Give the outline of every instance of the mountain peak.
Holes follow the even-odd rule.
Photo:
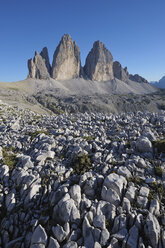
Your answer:
[[[89,53],[86,59],[86,64],[85,62],[84,70],[86,74],[91,80],[100,81],[107,81],[113,79],[113,58],[110,52],[105,46],[103,43],[98,40],[99,41],[94,42],[93,47]]]

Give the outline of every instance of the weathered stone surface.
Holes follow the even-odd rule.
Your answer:
[[[53,58],[52,71],[52,78],[56,79],[57,80],[66,80],[76,78],[80,76],[81,63],[80,60],[80,51],[75,41],[74,43],[70,36],[71,35],[65,34],[62,38],[58,46],[55,51]]]
[[[35,51],[35,55],[33,59],[28,60],[28,67],[29,71],[28,78],[44,79],[46,80],[50,78],[50,75],[47,68],[45,63],[45,59],[43,59],[43,57],[36,52]]]
[[[113,69],[114,77],[122,81],[126,82],[128,79],[129,78],[126,72],[122,67],[120,63],[117,61],[116,60],[113,64]]]
[[[89,53],[86,59],[86,62],[84,67],[84,71],[88,78],[95,81],[106,81],[110,80],[114,78],[113,71],[113,58],[110,52],[108,51],[103,43],[99,41],[96,41],[93,45],[93,47],[91,51]]]
[[[0,210],[1,214],[0,223],[1,230],[0,241],[0,247],[40,248],[77,247],[105,247],[122,248],[133,247],[143,248],[146,246],[163,248],[165,243],[165,236],[164,231],[165,223],[163,190],[165,179],[164,173],[165,163],[163,154],[154,149],[154,152],[139,153],[136,148],[137,141],[143,134],[151,142],[155,136],[157,140],[162,139],[164,132],[164,123],[161,116],[165,116],[165,111],[158,113],[145,113],[109,114],[95,113],[52,115],[39,115],[27,110],[0,105],[0,122],[4,129],[0,129],[0,142],[3,149],[3,157],[0,162]],[[75,166],[72,159],[80,149],[82,156]],[[12,124],[19,118],[20,129],[13,129]],[[43,159],[36,159],[39,155],[51,152],[52,156],[47,156]],[[76,166],[79,170],[80,176],[74,170]],[[154,169],[160,166],[160,172]],[[129,145],[131,152],[127,153]],[[156,174],[162,172],[162,177]],[[17,141],[21,143],[19,146]]]
[[[140,152],[152,152],[152,144],[148,138],[146,137],[140,136],[142,137],[139,137],[136,143],[137,150]]]
[[[85,216],[84,222],[83,220],[83,225],[82,229],[83,233],[84,243],[85,247],[89,248],[94,247],[94,242],[95,244],[92,230],[92,228],[87,218]]]
[[[50,237],[48,248],[60,248],[60,246],[58,242],[56,241],[58,240],[53,239],[55,238]]]
[[[105,216],[103,215],[96,215],[94,218],[93,223],[94,227],[102,229],[105,229]]]
[[[51,74],[51,66],[49,60],[48,50],[47,47],[44,47],[41,52],[40,54],[45,61],[45,64],[47,68],[49,74]]]
[[[147,215],[146,223],[144,227],[145,234],[149,240],[151,245],[154,247],[157,247],[160,234],[160,228],[159,223],[155,216],[150,213],[149,213],[148,217]]]
[[[45,247],[47,243],[47,235],[44,228],[40,225],[39,224],[33,233],[31,240],[31,246],[29,247],[33,247],[35,245],[45,245],[42,247]]]
[[[127,248],[136,248],[137,246],[139,232],[137,227],[134,225],[129,231],[129,235],[127,243]]]
[[[140,76],[137,74],[134,75],[130,74],[129,77],[130,80],[140,83],[148,83],[148,81],[144,78]]]

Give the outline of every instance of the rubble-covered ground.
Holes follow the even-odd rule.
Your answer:
[[[0,109],[0,247],[11,248],[53,248],[61,247],[66,248],[87,247],[132,248],[155,247],[165,248],[165,195],[164,191],[165,183],[165,112],[153,113],[145,113],[139,112],[115,115],[111,114],[107,115],[99,113],[66,115],[39,115],[33,112],[1,104]]]

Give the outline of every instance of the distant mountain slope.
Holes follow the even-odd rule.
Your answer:
[[[33,95],[39,92],[44,92],[44,93],[52,91],[54,95],[66,96],[67,95],[78,95],[82,96],[99,94],[97,95],[110,94],[108,95],[117,94],[130,94],[130,93],[143,95],[144,94],[149,94],[157,91],[157,89],[151,85],[147,83],[137,83],[127,79],[127,83],[115,78],[112,80],[105,82],[100,82],[88,80],[82,78],[70,79],[72,80],[59,81],[52,79],[47,80],[33,79],[28,78],[28,79],[21,81],[13,83],[0,83],[0,88],[13,89],[28,93],[28,94]]]
[[[154,86],[160,88],[165,88],[165,76],[164,76],[157,82],[149,82]]]
[[[27,108],[39,113],[46,113],[53,112],[59,114],[67,112],[71,113],[80,112],[114,112],[112,113],[139,111],[157,111],[165,106],[163,98],[159,96],[159,90],[148,83],[137,83],[130,80],[124,82],[116,78],[106,82],[99,82],[80,78],[62,81],[57,81],[53,79],[46,80],[34,79],[29,78],[25,80],[13,83],[0,83],[0,100],[6,103],[24,108]]]

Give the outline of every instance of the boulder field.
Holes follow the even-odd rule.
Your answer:
[[[158,113],[141,112],[122,114],[83,113],[56,115],[40,115],[28,110],[23,110],[17,107],[12,107],[1,102],[0,109],[0,231],[0,247],[27,248],[41,247],[51,248],[60,247],[67,248],[86,247],[92,248],[107,247],[111,248],[156,247],[165,248],[165,195],[164,191],[165,183],[165,110]]]

